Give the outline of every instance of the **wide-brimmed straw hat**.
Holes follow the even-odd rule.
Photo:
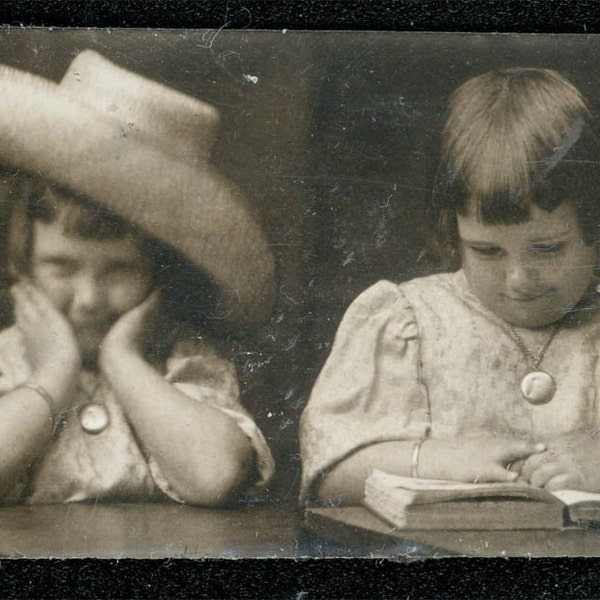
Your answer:
[[[60,84],[5,66],[0,66],[0,163],[35,175],[72,191],[116,213],[146,233],[173,248],[208,275],[220,290],[221,317],[231,323],[255,326],[269,314],[273,293],[273,257],[261,228],[252,217],[240,192],[209,164],[211,147],[218,124],[218,112],[206,103],[118,66],[93,51],[85,50],[76,57]]]

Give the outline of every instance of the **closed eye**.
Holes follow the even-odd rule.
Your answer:
[[[489,258],[500,257],[504,255],[504,250],[497,246],[469,246],[469,248],[477,254],[483,257]]]
[[[65,277],[72,275],[77,271],[78,266],[76,261],[60,257],[49,257],[38,261],[40,265],[51,269],[54,274],[58,276]]]
[[[111,276],[119,276],[134,275],[140,271],[139,263],[130,261],[115,261],[107,265],[104,271],[104,275]]]
[[[107,268],[107,270],[114,271],[134,272],[135,270],[139,269],[138,263],[133,261],[115,261],[111,262]]]
[[[566,245],[564,242],[556,242],[558,243],[544,244],[534,244],[531,249],[536,252],[545,254],[557,253],[564,249]]]

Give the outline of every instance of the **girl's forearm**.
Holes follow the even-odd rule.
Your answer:
[[[56,422],[62,413],[70,406],[76,373],[75,369],[41,369],[31,374],[25,386],[17,387],[0,398],[0,497],[5,497],[16,479],[22,477],[39,456],[43,454],[52,440]]]
[[[365,481],[374,469],[379,469],[392,474],[411,476],[412,458],[416,440],[407,441],[393,441],[377,443],[360,449],[339,463],[330,470],[321,483],[316,486],[315,491],[322,502],[329,505],[358,504],[363,499]]]
[[[247,483],[253,464],[253,452],[250,442],[232,419],[207,403],[199,402],[185,395],[163,379],[140,355],[126,351],[114,352],[103,361],[102,368],[146,452],[150,454],[159,466],[163,475],[180,498],[186,502],[204,505],[219,505],[225,503]]]
[[[44,453],[52,438],[53,426],[54,419],[59,416],[52,416],[47,402],[33,389],[25,388],[18,388],[3,396],[0,401],[0,498],[5,499],[15,482],[23,477],[36,459]]]
[[[341,462],[331,470],[316,491],[320,498],[326,502],[355,503],[362,499],[365,480],[375,468],[394,474],[407,476],[416,474],[420,477],[428,479],[446,479],[465,482],[513,482],[519,475],[507,467],[513,463],[545,450],[545,445],[531,441],[491,434],[446,438],[427,438],[423,443],[416,440],[378,443],[361,449]],[[418,457],[418,468],[413,470],[413,464]],[[414,451],[418,446],[419,452]]]

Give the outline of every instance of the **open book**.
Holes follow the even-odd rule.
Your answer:
[[[570,523],[581,523],[600,522],[600,494],[568,490],[552,492],[523,483],[489,483],[473,484],[439,480],[416,479],[393,475],[375,470],[366,481],[364,504],[381,517],[397,527],[412,529],[556,529]]]

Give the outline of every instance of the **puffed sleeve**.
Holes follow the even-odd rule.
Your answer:
[[[303,465],[301,499],[306,502],[316,479],[341,460],[363,447],[379,442],[420,438],[427,434],[430,422],[427,395],[419,376],[419,356],[418,329],[412,309],[397,285],[382,280],[367,290],[356,299],[347,311],[337,332],[331,353],[315,384],[300,424],[300,442]]]
[[[254,450],[257,478],[248,492],[255,491],[270,479],[274,471],[275,466],[273,457],[263,435],[240,402],[239,386],[234,366],[228,361],[220,357],[214,349],[206,340],[199,340],[177,344],[167,364],[166,380],[173,384],[179,391],[199,402],[206,402],[230,417],[248,438]],[[154,480],[165,493],[175,500],[181,501],[160,472],[154,460],[150,458],[148,462]]]

